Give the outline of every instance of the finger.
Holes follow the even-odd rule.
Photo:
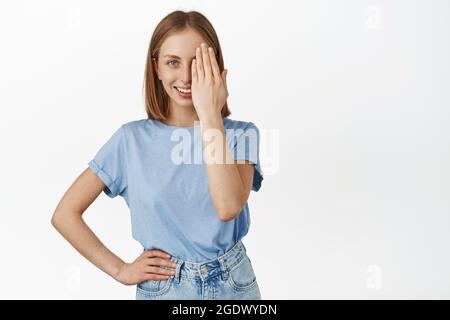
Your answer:
[[[147,265],[160,266],[168,267],[171,268],[175,268],[177,264],[175,262],[168,260],[157,258],[148,258],[146,262]]]
[[[172,257],[170,255],[166,253],[159,250],[150,250],[146,252],[146,256],[149,257],[155,257],[168,258]]]
[[[202,54],[201,56],[201,52],[199,46],[196,50],[196,62],[198,79],[201,80],[204,78],[203,63]]]
[[[172,269],[167,269],[156,267],[148,266],[144,268],[144,270],[146,273],[150,273],[164,275],[174,275],[176,271]]]
[[[223,71],[222,81],[223,79],[226,89],[227,87],[227,77],[228,71],[229,70],[225,69]]]
[[[217,62],[214,51],[212,47],[209,47],[208,50],[212,68],[213,79],[218,80],[220,77],[221,79],[220,73],[220,69]]]
[[[146,280],[166,280],[170,278],[170,276],[164,275],[158,275],[149,273],[144,276],[145,281]]]
[[[210,80],[213,79],[211,69],[211,64],[208,51],[207,45],[203,43],[202,42],[201,47],[203,62],[205,76],[205,80],[206,79]]]
[[[196,59],[193,59],[191,67],[191,76],[192,80],[197,80],[198,76],[197,77],[197,72]]]

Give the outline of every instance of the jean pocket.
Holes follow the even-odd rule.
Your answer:
[[[164,294],[166,292],[170,289],[172,282],[174,277],[172,275],[169,279],[159,280],[147,280],[142,282],[137,285],[137,291],[142,294],[144,295],[148,295],[152,296]]]
[[[234,290],[239,291],[245,291],[251,289],[257,285],[256,277],[252,266],[251,261],[248,256],[245,255],[242,259],[238,264],[234,266],[229,270],[228,275],[228,283]]]

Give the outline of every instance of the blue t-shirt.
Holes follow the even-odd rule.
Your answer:
[[[105,184],[104,193],[113,199],[118,195],[123,197],[131,213],[132,236],[146,249],[159,249],[184,260],[199,262],[215,259],[230,249],[247,234],[250,224],[249,208],[246,202],[238,216],[232,220],[225,222],[220,220],[217,214],[210,194],[206,166],[202,149],[203,143],[200,122],[190,127],[180,127],[168,125],[158,120],[142,119],[123,124],[99,150],[88,165],[92,170]],[[259,159],[260,133],[254,123],[223,118],[226,138],[234,160],[249,160],[255,164],[252,191],[259,191],[263,177]]]

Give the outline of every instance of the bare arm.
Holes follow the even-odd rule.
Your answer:
[[[91,204],[99,195],[105,186],[103,182],[98,176],[94,174],[90,168],[86,168],[81,174],[73,183],[65,193],[57,206],[51,220],[52,224],[56,229],[79,253],[100,269],[109,275],[115,278],[124,262],[107,248],[92,231],[85,222],[82,215]]]
[[[217,212],[221,221],[229,221],[233,219],[237,216],[247,200],[251,190],[253,178],[254,164],[248,161],[242,160],[238,160],[234,161],[226,139],[224,126],[221,118],[217,117],[203,121],[202,130],[206,161],[206,168],[210,193]],[[215,136],[211,140],[211,135]],[[217,152],[208,152],[214,150]]]
[[[136,260],[131,263],[126,263],[107,248],[98,238],[83,220],[82,215],[85,211],[104,189],[105,185],[101,179],[87,167],[73,183],[66,192],[60,201],[51,219],[51,223],[64,238],[83,256],[100,269],[118,281],[127,285],[131,285],[139,283],[145,280],[159,280],[166,279],[175,274],[174,270],[176,263],[169,260],[171,256],[163,251],[157,250],[144,251]],[[158,266],[165,266],[173,269],[167,269],[161,268]]]

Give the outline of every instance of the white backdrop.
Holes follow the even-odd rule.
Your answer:
[[[261,130],[261,159],[265,177],[260,191],[251,193],[249,201],[252,223],[249,233],[243,240],[253,264],[263,299],[330,299],[450,298],[450,174],[449,170],[450,114],[450,3],[446,1],[377,0],[243,1],[13,1],[0,2],[0,135],[2,144],[0,198],[0,298],[7,299],[134,299],[135,287],[121,285],[86,260],[49,224],[52,214],[63,194],[99,149],[122,123],[146,117],[142,94],[143,75],[148,44],[156,23],[173,10],[197,10],[206,15],[216,29],[221,43],[228,75],[229,105],[234,119],[254,122]],[[141,253],[141,246],[132,238],[129,212],[122,198],[109,199],[103,192],[84,215],[89,226],[113,252],[130,262]]]

